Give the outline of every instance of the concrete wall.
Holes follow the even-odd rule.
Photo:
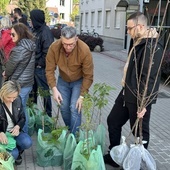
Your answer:
[[[94,29],[102,38],[112,42],[117,42],[118,44],[122,44],[122,46],[123,46],[125,34],[126,16],[126,9],[124,8],[116,8],[116,6],[119,1],[120,0],[80,0],[80,26],[83,31],[86,32],[86,30],[92,31]],[[100,14],[100,19],[99,17]]]

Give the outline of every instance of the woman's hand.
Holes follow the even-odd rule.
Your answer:
[[[0,143],[5,144],[9,143],[8,142],[6,135],[4,132],[1,132],[0,135]]]
[[[10,132],[12,136],[18,136],[20,132],[19,129],[20,131],[20,127],[17,125],[15,126],[14,127]]]

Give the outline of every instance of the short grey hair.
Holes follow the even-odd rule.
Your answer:
[[[77,36],[76,28],[71,26],[65,26],[65,27],[61,29],[61,36],[62,36],[67,39],[73,38],[73,37]]]

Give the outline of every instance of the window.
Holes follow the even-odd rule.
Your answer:
[[[102,11],[98,11],[97,26],[99,26],[99,28],[102,24],[101,25],[102,17]]]
[[[110,19],[111,11],[109,10],[107,10],[106,13],[105,26],[105,27],[110,28]]]
[[[86,12],[85,15],[85,26],[88,27],[88,12]]]
[[[120,28],[120,24],[121,20],[120,15],[121,17],[121,11],[117,11],[116,9],[115,14],[115,28]]]
[[[94,10],[92,13],[91,11],[91,26],[94,27],[95,14]]]
[[[65,0],[60,0],[60,6],[65,6]]]
[[[64,13],[60,13],[60,18],[64,20],[65,18],[65,14]]]

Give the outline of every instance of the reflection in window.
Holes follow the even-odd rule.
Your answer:
[[[95,14],[94,10],[92,13],[91,11],[91,26],[94,27]]]
[[[65,18],[65,14],[64,13],[60,13],[60,18],[64,20]]]
[[[106,16],[105,23],[105,27],[110,27],[110,21],[111,11],[109,10],[107,11],[106,12]]]
[[[101,25],[102,17],[102,11],[98,11],[97,26],[101,26],[102,24]]]
[[[65,0],[60,0],[60,6],[65,6]]]

